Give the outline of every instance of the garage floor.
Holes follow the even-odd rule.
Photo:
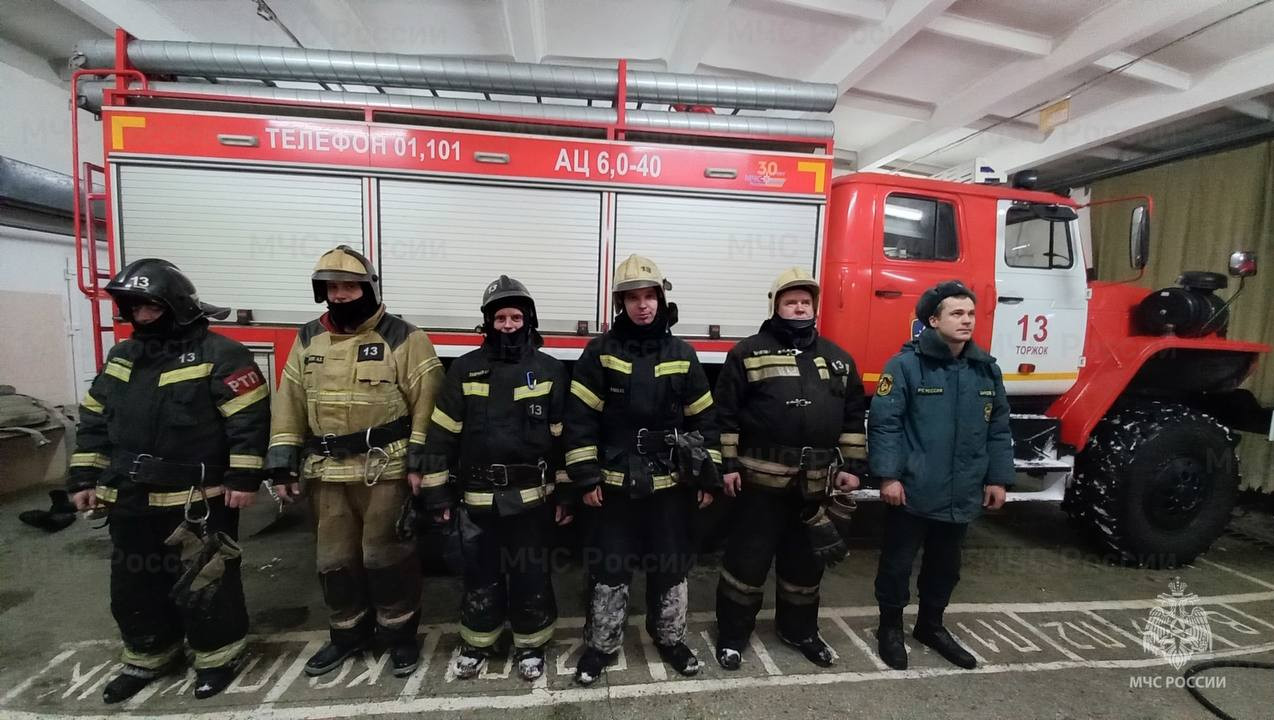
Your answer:
[[[911,647],[911,671],[884,670],[873,652],[875,613],[871,588],[879,529],[879,506],[865,506],[858,515],[860,539],[853,557],[830,572],[823,586],[823,635],[841,654],[837,667],[822,671],[779,643],[766,616],[742,670],[727,675],[709,658],[717,558],[707,556],[691,577],[692,618],[689,641],[707,663],[701,676],[685,680],[661,663],[640,632],[640,594],[620,661],[594,688],[578,689],[569,677],[580,648],[582,578],[573,564],[557,580],[562,614],[545,678],[530,686],[519,681],[505,662],[494,663],[480,679],[457,682],[446,670],[457,645],[458,578],[428,578],[421,668],[407,680],[392,678],[384,654],[369,653],[324,678],[310,679],[301,674],[303,663],[325,638],[324,614],[314,573],[312,535],[302,513],[288,514],[272,525],[273,505],[260,503],[244,517],[245,579],[254,634],[247,669],[225,695],[203,702],[190,698],[191,676],[157,681],[123,709],[143,716],[273,719],[418,715],[476,718],[519,716],[539,718],[866,717],[879,718],[1202,718],[1208,714],[1179,686],[1180,671],[1142,648],[1141,631],[1178,574],[1206,613],[1213,649],[1193,654],[1186,666],[1210,657],[1274,662],[1274,548],[1245,535],[1225,535],[1206,557],[1174,572],[1111,567],[1078,543],[1056,505],[1018,504],[980,522],[969,535],[963,580],[948,616],[948,626],[982,661],[978,671],[961,672],[919,646]],[[81,521],[53,537],[19,524],[16,512],[46,503],[40,491],[8,497],[0,509],[0,716],[7,719],[120,716],[100,703],[100,689],[117,667],[118,643],[107,605],[108,543],[106,532]],[[1207,696],[1237,718],[1274,718],[1274,674],[1267,670],[1225,669],[1206,673]]]

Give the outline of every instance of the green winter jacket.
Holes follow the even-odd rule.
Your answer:
[[[935,330],[927,328],[888,362],[880,378],[868,418],[869,469],[875,478],[902,480],[906,498],[905,509],[915,515],[947,522],[968,523],[980,515],[984,485],[1012,485],[1015,473],[1009,408],[1001,373],[992,356],[970,342],[956,359]]]

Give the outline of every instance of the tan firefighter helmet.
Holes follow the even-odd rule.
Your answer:
[[[795,288],[805,288],[811,293],[815,309],[817,309],[820,289],[818,282],[813,277],[808,270],[795,266],[785,270],[778,275],[772,285],[768,296],[770,313],[774,315],[777,311],[779,297],[784,291]]]
[[[612,291],[613,301],[617,312],[623,309],[623,294],[628,291],[654,286],[659,292],[661,304],[666,304],[665,292],[671,290],[672,285],[663,275],[656,264],[648,258],[633,254],[618,265],[614,273]]]
[[[315,303],[321,303],[327,300],[326,281],[356,282],[369,286],[375,302],[380,303],[380,290],[379,277],[370,261],[363,255],[347,245],[341,245],[321,255],[312,276]]]

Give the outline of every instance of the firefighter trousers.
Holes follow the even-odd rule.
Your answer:
[[[170,597],[170,591],[183,572],[179,546],[165,545],[165,540],[185,521],[182,507],[137,513],[112,512],[108,529],[113,546],[110,578],[111,610],[124,642],[123,663],[151,670],[163,668],[181,655],[183,636],[192,650],[196,669],[217,667],[231,662],[243,653],[248,625],[239,559],[227,561],[220,587],[206,609],[188,609],[177,606]],[[220,496],[209,500],[208,532],[221,531],[237,539],[238,511],[226,508]]]
[[[799,642],[818,634],[819,589],[824,570],[823,562],[814,555],[807,528],[799,516],[804,502],[795,490],[773,492],[745,484],[734,503],[731,524],[716,594],[716,610],[719,646],[739,650],[745,647],[755,627],[757,613],[761,609],[765,584],[772,562],[776,565],[776,628],[783,637]]]
[[[480,531],[473,541],[476,546],[465,556],[473,559],[465,565],[460,635],[472,647],[487,648],[496,644],[507,620],[512,629],[515,647],[530,648],[543,646],[551,638],[557,618],[557,609],[551,579],[551,557],[549,542],[553,524],[553,507],[546,503],[515,515],[500,517],[494,512],[470,512],[470,518]]]
[[[591,584],[591,597],[585,625],[585,641],[588,646],[605,653],[613,653],[619,649],[626,620],[630,584],[636,571],[644,571],[646,580],[646,629],[657,644],[671,646],[683,641],[685,636],[688,593],[686,578],[694,559],[690,528],[696,501],[693,488],[678,485],[641,498],[632,498],[623,492],[604,492],[601,508],[585,507],[586,535],[584,558]]]
[[[413,642],[419,622],[422,582],[414,541],[398,539],[396,523],[411,492],[407,480],[400,479],[383,479],[370,487],[361,482],[318,482],[313,494],[317,521],[317,567],[325,602],[328,608],[331,640],[337,645],[350,646],[367,641],[375,630],[391,644]]]
[[[919,601],[922,610],[939,611],[945,609],[960,578],[961,552],[968,524],[943,522],[914,515],[902,508],[889,506],[885,511],[883,541],[875,584],[876,599],[882,611],[891,610],[899,611],[909,603],[910,580],[916,555],[923,546],[923,553],[918,581]]]

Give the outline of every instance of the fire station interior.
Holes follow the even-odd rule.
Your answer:
[[[0,0],[0,442],[0,717],[509,717],[1268,718],[1274,710],[1274,312],[1274,3],[1270,0],[148,0]],[[103,687],[124,668],[112,606],[110,511],[77,512],[66,491],[84,415],[112,347],[134,332],[105,287],[131,261],[169,259],[195,284],[201,301],[227,309],[210,328],[247,346],[275,397],[299,330],[325,312],[310,286],[320,254],[347,244],[374,264],[386,310],[425,331],[445,367],[481,344],[483,290],[503,274],[524,282],[535,299],[543,350],[572,370],[588,342],[615,326],[615,269],[632,253],[657,262],[679,317],[671,333],[687,341],[713,384],[736,346],[770,317],[773,279],[794,266],[815,279],[818,335],[850,353],[868,406],[897,390],[886,363],[929,327],[914,309],[926,288],[959,279],[975,298],[973,343],[996,359],[1008,408],[1015,478],[1004,503],[970,523],[945,628],[978,662],[961,670],[907,634],[908,670],[893,669],[879,658],[876,579],[889,513],[879,477],[834,495],[854,509],[842,532],[849,556],[828,568],[815,592],[821,637],[839,658],[829,668],[813,664],[778,637],[775,571],[739,670],[718,666],[718,585],[739,499],[723,495],[694,512],[685,641],[703,666],[693,678],[672,671],[645,633],[642,575],[634,581],[622,647],[596,685],[573,683],[590,610],[582,522],[553,528],[550,541],[558,615],[539,680],[522,681],[513,655],[492,655],[475,679],[457,678],[463,585],[441,523],[414,536],[424,576],[417,668],[401,679],[380,647],[353,653],[337,671],[310,678],[305,661],[328,639],[327,610],[317,576],[315,511],[305,502],[285,504],[265,481],[238,521],[249,635],[232,683],[212,699],[192,699],[193,665],[156,680],[121,705],[102,706]],[[950,420],[953,438],[970,437],[969,420]]]

